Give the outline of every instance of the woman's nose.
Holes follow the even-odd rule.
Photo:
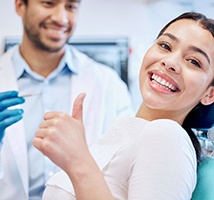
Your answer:
[[[169,55],[169,56],[164,58],[163,60],[162,58],[161,65],[164,67],[168,70],[175,73],[179,73],[181,69],[181,65],[180,58],[179,58],[177,54],[177,56]]]

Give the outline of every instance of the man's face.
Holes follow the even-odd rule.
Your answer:
[[[63,48],[65,44],[71,35],[74,29],[76,20],[79,3],[77,0],[28,0],[28,4],[26,5],[20,0],[16,0],[16,7],[17,11],[22,18],[23,22],[24,32],[24,42],[28,43],[32,43],[35,47],[46,51],[55,52]]]

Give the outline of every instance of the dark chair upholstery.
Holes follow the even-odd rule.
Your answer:
[[[206,106],[205,106],[200,103],[190,112],[185,121],[186,125],[192,128],[194,128],[200,130],[205,130],[209,129],[214,126],[214,103],[210,105]]]
[[[214,200],[214,159],[213,157],[205,156],[199,164],[198,166],[197,173],[197,184],[192,196],[191,200]],[[214,104],[208,106],[204,106],[200,104],[188,115],[187,119],[188,123],[189,126],[198,130],[208,130],[213,127],[214,123]]]

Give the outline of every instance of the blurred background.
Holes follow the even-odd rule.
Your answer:
[[[71,42],[75,43],[81,48],[87,43],[93,44],[94,46],[85,47],[92,50],[87,50],[90,55],[90,51],[98,60],[102,60],[102,54],[98,52],[108,51],[104,59],[109,61],[110,65],[113,63],[116,70],[120,73],[118,66],[122,68],[123,78],[128,85],[132,96],[133,106],[136,111],[140,105],[141,99],[138,87],[138,75],[142,59],[146,50],[154,41],[159,31],[168,21],[182,13],[188,11],[195,11],[204,13],[209,17],[214,18],[214,0],[131,0],[82,0],[81,2],[78,21],[74,34],[73,41],[71,38]],[[0,55],[5,51],[5,43],[9,41],[20,39],[22,35],[22,25],[21,20],[16,14],[14,6],[14,0],[0,0]],[[95,46],[105,47],[107,43],[109,48],[100,48],[99,50],[95,50]],[[97,43],[101,43],[103,45],[97,45]]]

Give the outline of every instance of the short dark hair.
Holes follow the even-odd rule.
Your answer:
[[[25,4],[26,6],[28,4],[28,0],[23,0],[23,1]],[[77,0],[78,2],[79,4],[81,0]]]
[[[23,1],[25,4],[26,6],[28,4],[28,0],[23,0]]]

